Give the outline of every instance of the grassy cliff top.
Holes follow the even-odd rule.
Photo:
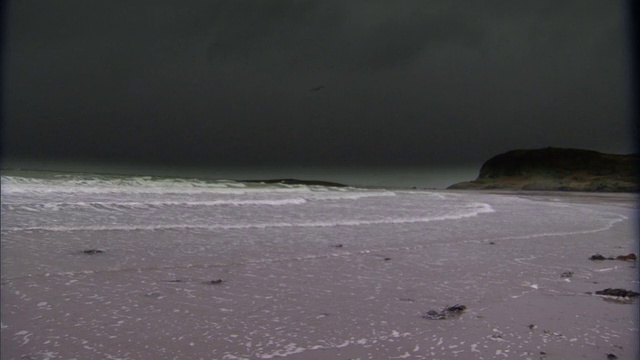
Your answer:
[[[615,191],[638,192],[638,154],[619,155],[602,153],[590,150],[550,147],[541,149],[521,150],[514,150],[493,157],[484,163],[476,180],[452,185],[449,189],[494,189],[553,190],[590,191]]]

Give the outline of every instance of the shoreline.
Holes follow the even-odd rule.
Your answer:
[[[589,192],[567,191],[552,191],[530,190],[444,190],[447,192],[462,194],[466,193],[499,195],[512,196],[541,201],[556,202],[579,203],[584,204],[595,204],[618,205],[636,209],[640,208],[640,194],[636,193],[618,192]]]

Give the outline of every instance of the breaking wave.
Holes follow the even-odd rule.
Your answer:
[[[40,226],[8,228],[2,228],[3,231],[31,231],[35,230],[52,231],[111,231],[115,230],[126,231],[143,230],[141,231],[170,230],[209,229],[209,230],[222,229],[226,230],[260,228],[258,229],[277,228],[317,227],[358,226],[396,224],[424,223],[433,221],[454,220],[477,216],[481,214],[492,213],[496,211],[488,204],[484,203],[473,203],[466,206],[467,211],[441,215],[418,217],[402,217],[383,219],[371,219],[320,221],[282,222],[219,224],[173,224],[151,225],[97,225],[75,226]]]
[[[221,206],[275,206],[298,205],[305,204],[307,200],[300,198],[290,198],[288,199],[258,200],[222,200],[200,201],[159,201],[137,202],[105,202],[101,201],[93,202],[57,202],[39,203],[17,204],[3,204],[2,208],[6,210],[48,211],[55,211],[63,209],[111,209],[120,210],[154,208],[173,206],[190,207]]]

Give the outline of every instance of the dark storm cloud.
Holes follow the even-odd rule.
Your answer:
[[[476,162],[513,147],[572,146],[617,152],[631,151],[631,139],[625,105],[626,60],[622,3],[595,1],[458,2],[438,1],[239,1],[142,2],[32,1],[10,3],[4,132],[5,152],[10,155],[78,157],[138,161],[223,164],[254,163],[425,163]]]

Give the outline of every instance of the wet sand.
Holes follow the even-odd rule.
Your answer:
[[[3,238],[1,359],[385,359],[401,358],[424,359],[606,359],[609,353],[620,359],[638,359],[638,301],[597,296],[592,293],[607,288],[623,288],[638,291],[638,262],[613,260],[593,261],[587,259],[592,254],[619,255],[637,251],[635,198],[630,195],[604,199],[599,195],[534,194],[543,203],[581,203],[628,218],[597,231],[572,234],[546,234],[534,237],[493,237],[479,230],[450,243],[398,243],[388,238],[384,246],[371,246],[351,238],[334,239],[334,246],[310,247],[305,256],[293,255],[290,245],[279,244],[279,258],[257,260],[251,243],[234,243],[235,256],[208,263],[200,260],[197,244],[190,248],[134,248],[112,243],[103,253],[85,254],[82,241],[59,239],[66,247],[56,251],[51,233],[32,231],[30,242],[13,243]],[[120,260],[133,252],[141,256],[176,252],[182,260],[140,267]],[[427,311],[461,303],[468,308],[465,313],[441,321],[422,318]],[[468,230],[485,220],[481,217],[466,219]],[[44,272],[42,262],[59,271]],[[534,220],[543,225],[544,213]],[[571,277],[560,276],[570,270]]]

